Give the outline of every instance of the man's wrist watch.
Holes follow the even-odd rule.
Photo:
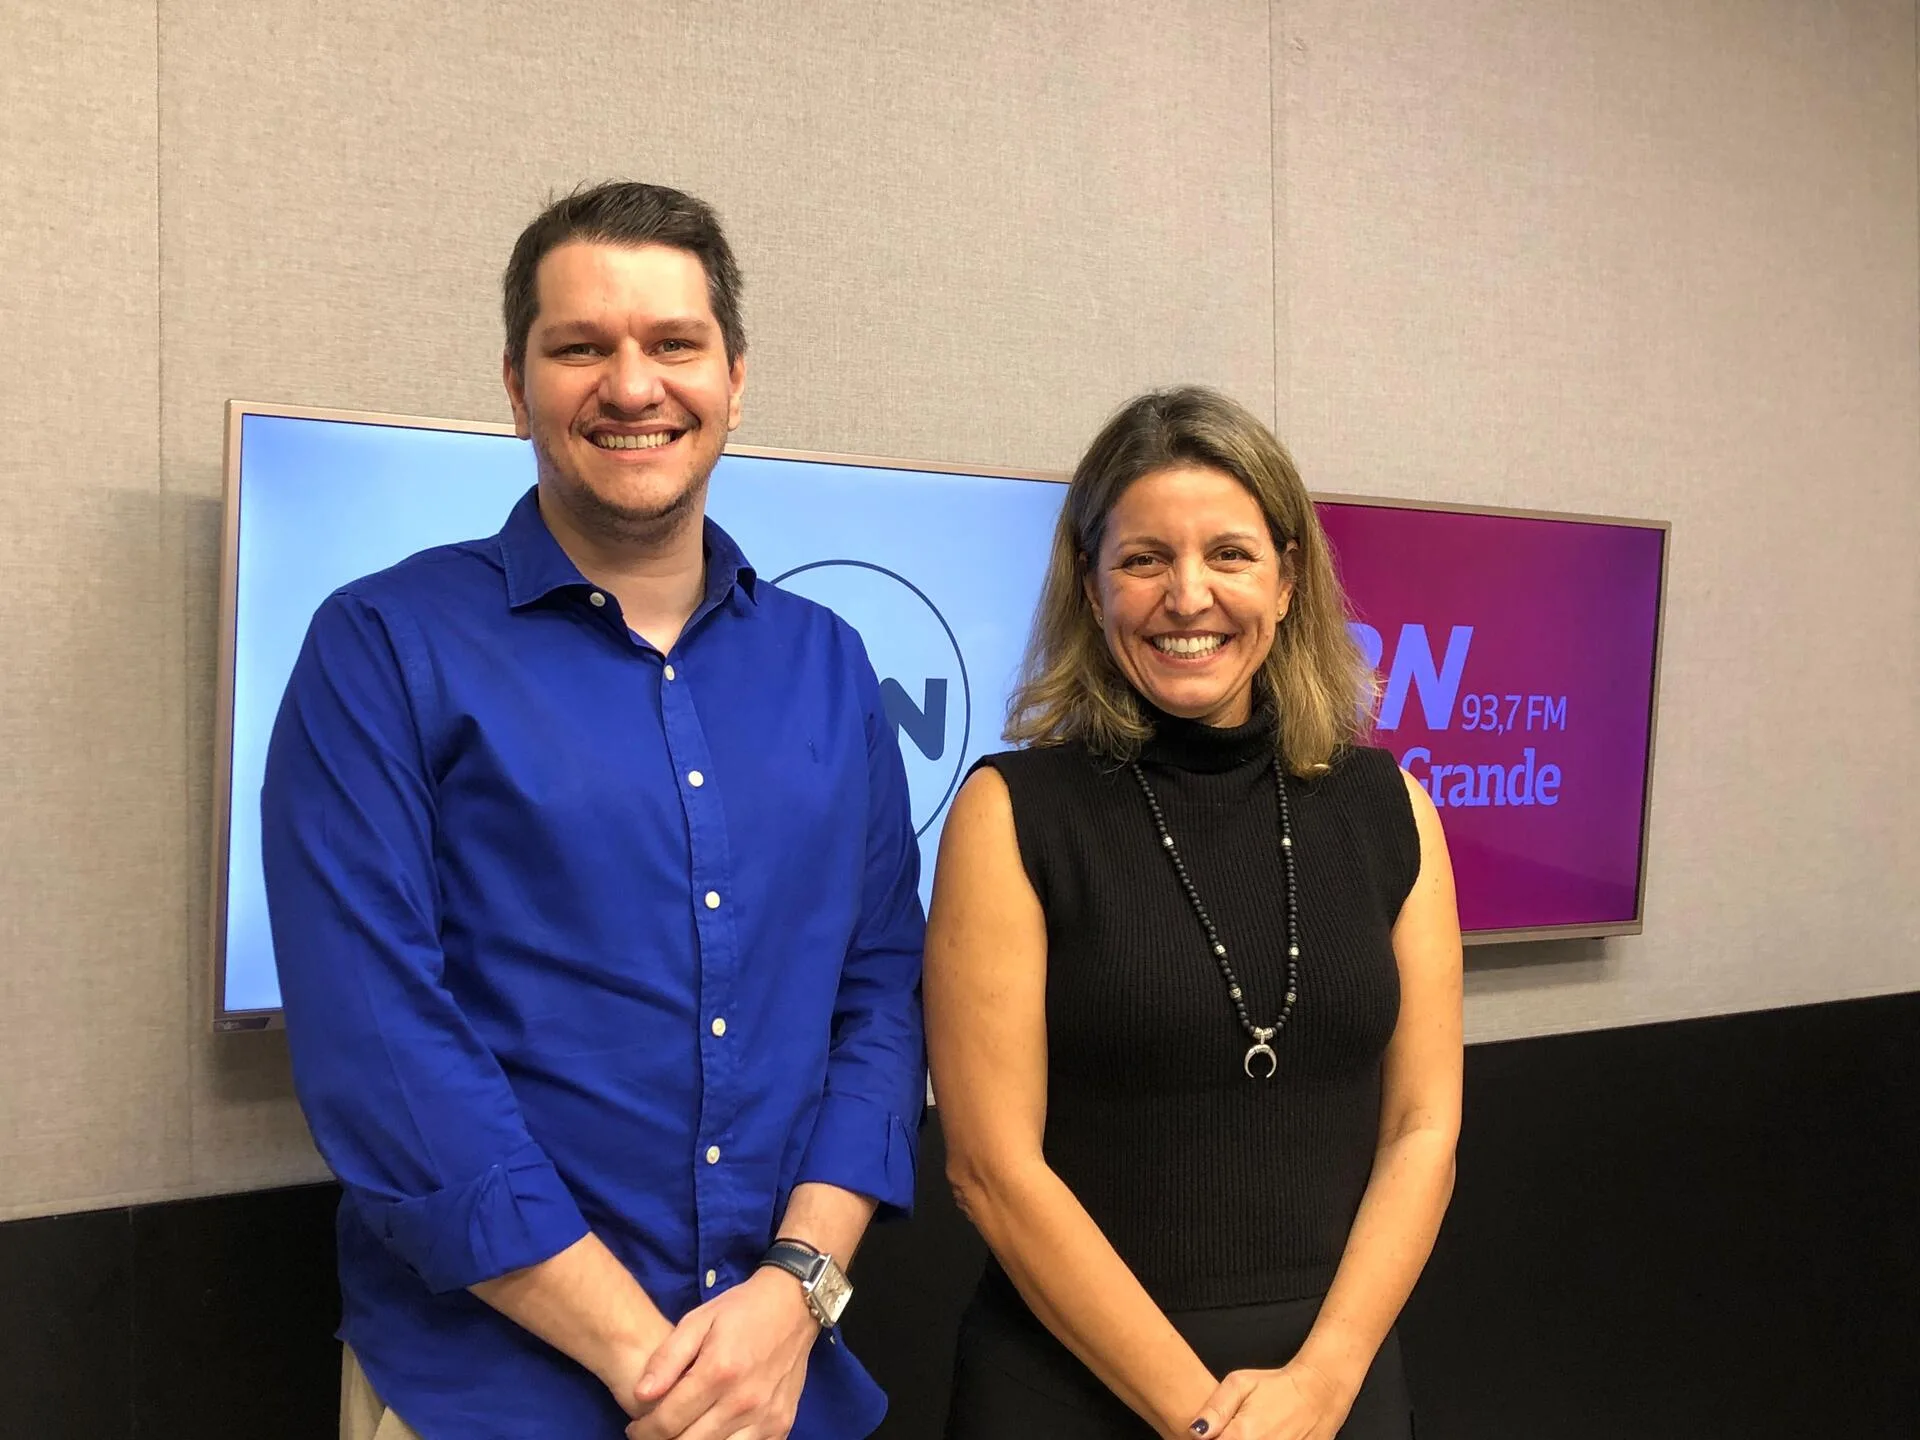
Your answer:
[[[810,1311],[822,1329],[831,1339],[852,1293],[851,1283],[833,1258],[803,1241],[782,1237],[775,1240],[759,1264],[786,1271],[800,1282]]]

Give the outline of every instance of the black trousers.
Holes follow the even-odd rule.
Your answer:
[[[1155,1432],[1109,1390],[1031,1314],[1008,1281],[990,1269],[962,1320],[945,1440],[1001,1440],[1022,1434],[1043,1434],[1051,1440],[1154,1440]],[[1297,1352],[1317,1316],[1323,1296],[1299,1300],[1170,1313],[1168,1318],[1217,1377],[1235,1369],[1278,1368]],[[1341,1440],[1413,1440],[1413,1421],[1396,1334],[1389,1334],[1340,1433]]]

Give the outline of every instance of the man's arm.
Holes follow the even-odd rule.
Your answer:
[[[469,1289],[607,1380],[630,1411],[633,1379],[667,1323],[633,1278],[588,1230],[569,1189],[526,1129],[506,1077],[445,984],[435,863],[436,803],[399,647],[414,639],[351,593],[334,595],[314,617],[273,729],[261,802],[263,859],[296,1087],[315,1140],[363,1222],[433,1292]]]
[[[859,920],[839,973],[826,1084],[814,1131],[776,1235],[805,1241],[846,1267],[875,1212],[908,1213],[914,1198],[917,1129],[925,1095],[924,1041],[918,992],[925,924],[918,896],[918,851],[902,757],[881,705],[877,683],[862,653],[860,664],[868,764],[867,846]],[[631,1440],[667,1440],[705,1419],[722,1436],[756,1423],[782,1435],[793,1420],[818,1327],[793,1276],[765,1267],[748,1280],[690,1312],[650,1360],[638,1393],[648,1414],[629,1429]]]
[[[918,1130],[926,1093],[925,1043],[920,990],[926,919],[919,898],[919,849],[912,822],[910,794],[896,736],[885,717],[877,682],[862,650],[857,664],[865,717],[868,772],[867,849],[859,920],[840,971],[825,1091],[812,1138],[798,1171],[797,1182],[822,1184],[875,1199],[881,1215],[908,1215],[914,1200]]]
[[[832,1257],[846,1270],[877,1208],[874,1198],[818,1182],[798,1184],[792,1193],[776,1234],[778,1238],[797,1239]]]
[[[637,1413],[641,1378],[650,1358],[673,1329],[636,1280],[597,1236],[589,1233],[568,1248],[539,1263],[469,1287],[476,1296],[586,1368],[605,1384],[629,1415]]]
[[[628,1428],[631,1440],[671,1440],[703,1419],[723,1436],[757,1423],[780,1435],[790,1429],[804,1386],[808,1359],[820,1329],[796,1277],[774,1267],[761,1267],[750,1278],[689,1313],[665,1341],[652,1350],[636,1392],[644,1417]],[[847,1266],[877,1206],[873,1199],[824,1184],[808,1182],[795,1188],[777,1232],[780,1237],[802,1240]]]

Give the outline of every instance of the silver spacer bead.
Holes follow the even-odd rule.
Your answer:
[[[1169,848],[1173,846],[1174,842],[1170,834],[1162,836],[1162,843],[1164,847]]]
[[[1288,951],[1290,958],[1298,958],[1300,953],[1298,945],[1291,945]]]
[[[1292,844],[1291,837],[1283,835],[1280,842],[1283,848],[1291,849]]]
[[[1224,957],[1227,952],[1224,944],[1216,943],[1213,948],[1216,956]]]
[[[1289,991],[1286,995],[1285,1000],[1287,1004],[1291,1005],[1297,1000],[1297,996],[1296,992]]]
[[[1239,986],[1235,986],[1230,988],[1230,998],[1236,1001],[1242,1000],[1242,992]]]

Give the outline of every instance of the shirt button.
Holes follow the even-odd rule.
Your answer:
[[[711,1025],[711,1032],[716,1037],[721,1037],[725,1035],[727,1027],[724,1017],[715,1017]]]
[[[713,1288],[717,1282],[717,1272],[712,1269],[708,1269],[705,1273],[705,1284],[707,1288]]]
[[[687,778],[689,785],[695,788],[701,787],[704,783],[704,777],[703,773],[697,770],[689,771]]]
[[[673,681],[676,677],[676,673],[674,668],[671,664],[667,664],[664,668],[664,678],[668,681]]]
[[[601,592],[595,591],[590,594],[590,603],[597,608],[603,607],[606,603],[606,596]]]
[[[718,1146],[710,1146],[705,1153],[705,1160],[710,1165],[717,1164],[721,1156],[721,1152]]]
[[[709,890],[704,897],[704,903],[707,908],[712,909],[716,909],[720,906],[721,900],[718,892]]]

